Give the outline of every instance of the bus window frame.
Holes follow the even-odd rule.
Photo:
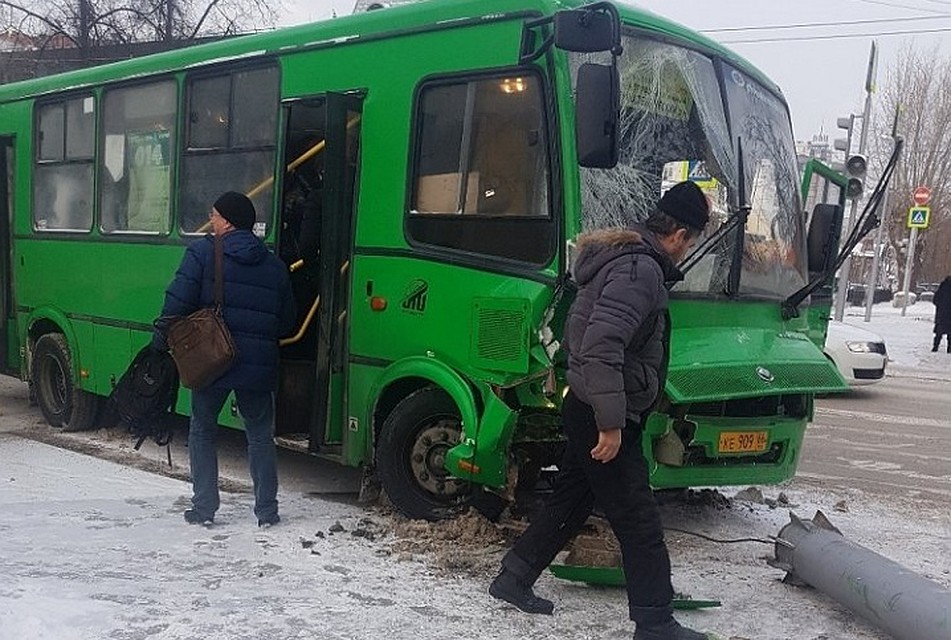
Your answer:
[[[101,118],[105,119],[105,105],[108,94],[113,91],[120,91],[150,86],[171,81],[176,85],[173,143],[170,148],[170,182],[168,215],[165,230],[156,232],[139,230],[120,229],[109,231],[103,228],[102,210],[103,184],[105,178],[101,175],[105,169],[105,126],[103,122],[98,122],[96,132],[94,227],[101,238],[127,243],[130,239],[161,239],[171,237],[177,219],[178,207],[178,179],[180,165],[182,161],[183,141],[182,131],[185,124],[183,83],[179,74],[174,72],[156,74],[128,81],[105,83],[97,86]]]
[[[95,85],[51,94],[35,100],[32,106],[32,114],[33,130],[32,134],[33,152],[30,159],[30,185],[31,204],[29,213],[31,229],[36,234],[69,235],[91,235],[96,226],[97,201],[98,197],[97,178],[99,115],[101,106],[100,87]],[[37,169],[49,167],[80,166],[87,165],[91,167],[92,172],[89,196],[90,202],[89,225],[85,228],[41,227],[37,224],[36,209]],[[91,99],[93,103],[92,145],[90,155],[70,158],[67,154],[69,130],[68,123],[67,105],[70,101]],[[62,157],[55,160],[44,160],[40,157],[41,151],[40,136],[42,132],[40,113],[42,109],[55,105],[61,106],[63,112],[63,140]]]
[[[553,130],[555,103],[549,69],[547,74],[538,67],[531,65],[517,65],[459,72],[433,74],[422,77],[416,84],[413,94],[410,127],[406,186],[404,195],[403,230],[404,239],[414,252],[420,255],[474,266],[485,270],[487,262],[502,272],[544,269],[560,258],[561,217],[558,213],[562,205],[562,200],[554,186],[562,168],[557,154],[560,148],[555,139],[557,132]],[[422,139],[422,96],[428,88],[450,85],[462,85],[483,80],[501,80],[515,76],[531,76],[538,84],[539,92],[538,104],[545,136],[546,186],[546,216],[439,213],[414,213],[412,209],[419,173],[419,162]],[[502,227],[500,236],[516,231],[505,227],[517,225],[531,226],[547,224],[549,237],[544,257],[539,260],[509,257],[501,255],[446,246],[423,241],[413,236],[411,226],[413,220],[427,220],[437,223],[451,221],[490,221]]]
[[[180,82],[180,117],[183,125],[180,130],[180,141],[177,148],[178,178],[175,182],[173,229],[180,237],[187,239],[203,236],[207,232],[202,225],[197,231],[188,231],[183,227],[184,195],[183,180],[187,158],[268,152],[273,154],[270,177],[263,178],[259,185],[269,180],[271,193],[267,200],[270,206],[269,216],[265,220],[257,219],[255,225],[263,223],[266,229],[265,238],[275,239],[279,204],[278,199],[281,178],[282,128],[284,124],[282,111],[285,99],[282,92],[283,72],[280,56],[268,56],[203,67],[184,72]],[[234,77],[237,73],[267,69],[275,71],[277,92],[274,103],[274,125],[272,142],[265,145],[237,145],[233,140],[232,122],[236,98],[234,88]],[[229,81],[228,113],[229,125],[227,147],[190,147],[193,127],[190,116],[193,84],[198,81],[227,77]],[[203,204],[209,211],[212,205],[210,201]],[[219,191],[228,190],[223,184]]]

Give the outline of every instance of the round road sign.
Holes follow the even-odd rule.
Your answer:
[[[929,188],[924,186],[918,186],[913,193],[913,201],[916,205],[923,206],[930,202],[931,192]]]

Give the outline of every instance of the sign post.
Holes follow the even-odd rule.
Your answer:
[[[930,207],[926,206],[930,199],[931,193],[929,187],[919,186],[913,191],[912,198],[915,206],[910,207],[907,220],[907,225],[910,229],[903,285],[903,295],[901,315],[905,317],[909,295],[911,272],[914,262],[914,257],[919,229],[926,229],[930,221]]]

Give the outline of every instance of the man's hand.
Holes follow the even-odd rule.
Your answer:
[[[606,463],[615,458],[619,451],[621,445],[622,431],[620,428],[599,431],[599,436],[597,445],[592,449],[590,453],[593,459]]]

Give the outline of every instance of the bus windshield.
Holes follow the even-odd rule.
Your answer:
[[[712,234],[729,222],[740,205],[736,138],[742,139],[746,194],[742,201],[752,207],[741,243],[739,234],[731,232],[721,239],[676,288],[677,292],[715,296],[728,294],[734,252],[744,251],[737,295],[781,299],[804,284],[804,238],[797,183],[796,159],[785,103],[752,78],[697,51],[629,34],[623,37],[623,53],[619,60],[621,111],[618,166],[607,170],[582,168],[582,231],[645,221],[660,195],[679,181],[691,179],[708,195],[712,206],[711,221],[704,236]],[[597,59],[587,54],[572,54],[572,67]]]

